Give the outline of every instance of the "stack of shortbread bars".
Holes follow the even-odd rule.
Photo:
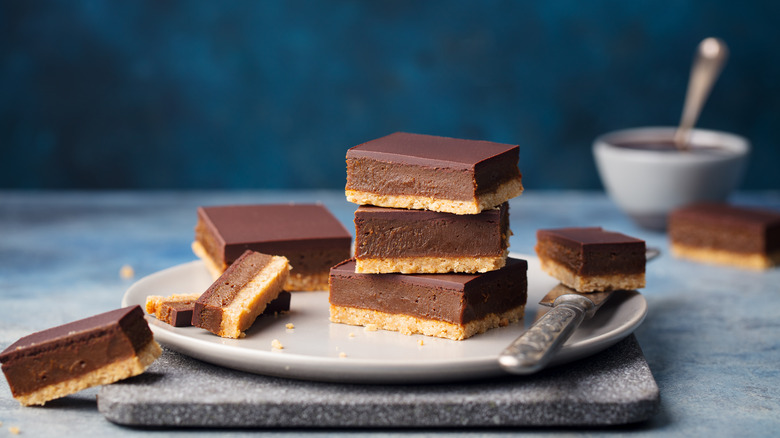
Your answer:
[[[510,229],[508,200],[521,194],[523,189],[518,168],[519,148],[513,145],[404,133],[395,133],[354,147],[347,152],[346,200],[360,205],[355,213],[355,257],[332,268],[330,274],[330,319],[334,322],[459,340],[522,319],[527,295],[527,262],[508,257]]]

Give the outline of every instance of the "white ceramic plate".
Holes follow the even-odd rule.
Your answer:
[[[224,339],[196,327],[175,328],[148,317],[153,332],[158,342],[184,354],[220,366],[260,374],[308,380],[353,383],[420,383],[463,380],[503,375],[504,371],[498,366],[497,355],[547,308],[536,304],[557,282],[540,270],[538,258],[517,254],[511,255],[528,261],[528,301],[525,319],[519,323],[495,329],[462,341],[455,341],[419,335],[408,335],[387,331],[368,331],[361,327],[329,323],[328,292],[296,292],[292,294],[291,310],[288,314],[259,318],[243,339]],[[632,291],[613,296],[592,319],[585,321],[558,353],[551,365],[558,365],[594,354],[610,346],[632,333],[643,321],[647,311],[647,303],[642,295]],[[165,295],[203,292],[211,283],[211,278],[202,262],[195,261],[167,269],[142,278],[129,288],[123,297],[122,306],[140,304],[143,308],[147,295]],[[273,340],[277,340],[284,346],[282,350],[272,348]],[[295,328],[286,329],[288,322]]]

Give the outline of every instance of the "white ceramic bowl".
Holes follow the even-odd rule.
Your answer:
[[[696,129],[691,134],[691,144],[702,149],[693,148],[691,152],[670,151],[630,148],[619,145],[629,143],[672,142],[676,127],[643,127],[612,132],[598,137],[593,143],[593,152],[601,181],[612,200],[641,226],[654,229],[665,229],[667,214],[677,207],[697,201],[724,201],[740,182],[750,149],[750,143],[745,138],[724,132]]]

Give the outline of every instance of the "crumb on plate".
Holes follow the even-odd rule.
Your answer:
[[[271,343],[272,348],[274,349],[278,349],[280,350],[284,348],[284,347],[281,342],[277,339],[273,339]]]

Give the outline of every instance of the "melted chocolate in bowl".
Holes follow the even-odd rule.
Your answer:
[[[672,140],[659,140],[657,141],[622,141],[614,142],[613,145],[617,147],[629,149],[653,151],[667,153],[689,153],[715,155],[728,155],[734,153],[723,147],[697,144],[689,144],[685,150],[680,150]]]

